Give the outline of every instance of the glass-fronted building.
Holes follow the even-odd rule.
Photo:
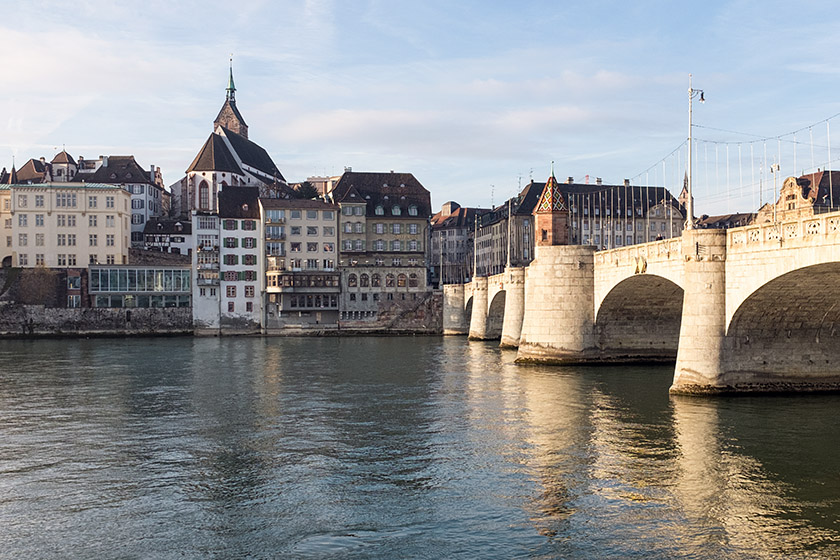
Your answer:
[[[91,307],[141,308],[156,307],[191,307],[191,267],[159,266],[150,267],[134,266],[91,266],[88,271],[88,290]]]

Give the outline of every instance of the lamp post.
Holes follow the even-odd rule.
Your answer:
[[[688,143],[688,151],[687,194],[686,211],[687,217],[686,219],[685,230],[694,229],[693,217],[694,219],[692,185],[693,181],[692,168],[692,153],[693,149],[692,130],[692,107],[693,99],[698,96],[701,103],[705,102],[703,90],[692,89],[692,75],[689,73],[689,86],[688,90],[689,112]]]

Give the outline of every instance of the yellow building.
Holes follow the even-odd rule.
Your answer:
[[[130,244],[130,194],[119,186],[102,184],[62,182],[25,185],[18,184],[0,185],[0,224],[3,229],[0,251],[0,256],[5,264],[19,267],[84,268],[91,264],[127,264]]]

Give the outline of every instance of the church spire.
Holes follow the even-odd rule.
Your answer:
[[[232,56],[231,54],[230,61],[229,80],[228,85],[226,89],[226,99],[231,101],[235,101],[235,93],[236,89],[234,83],[232,68]]]

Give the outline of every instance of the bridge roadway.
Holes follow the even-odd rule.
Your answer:
[[[537,246],[534,260],[528,268],[513,268],[494,276],[477,278],[470,284],[444,286],[444,334],[468,334],[475,339],[501,339],[503,346],[518,347],[518,362],[575,363],[618,363],[676,361],[672,393],[839,390],[840,382],[840,212],[725,230],[690,230],[678,238],[603,251],[581,246]]]

